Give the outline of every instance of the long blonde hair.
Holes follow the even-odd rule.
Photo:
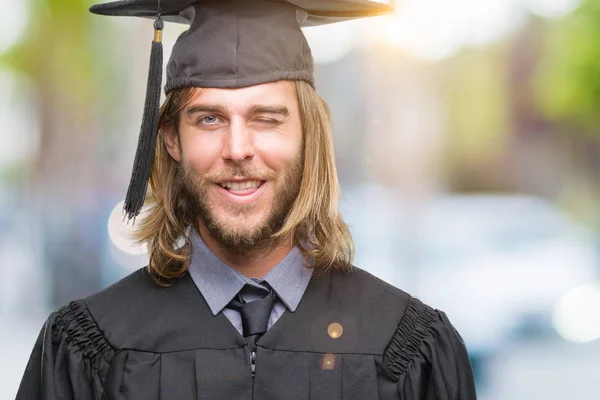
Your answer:
[[[289,239],[303,251],[307,266],[313,268],[315,274],[323,273],[332,268],[350,270],[354,254],[354,245],[348,228],[338,210],[340,190],[337,174],[329,112],[326,104],[309,84],[303,81],[296,81],[295,86],[304,138],[303,169],[299,192],[281,229],[273,234],[275,240]],[[147,245],[150,258],[148,268],[153,278],[160,284],[168,284],[187,272],[191,255],[190,246],[186,233],[189,228],[198,226],[193,207],[182,193],[182,183],[177,176],[177,163],[168,153],[163,132],[159,129],[159,138],[149,184],[149,193],[145,206],[145,213],[135,233],[136,240]],[[160,111],[159,127],[171,124],[178,130],[179,114],[199,93],[193,87],[170,92]]]

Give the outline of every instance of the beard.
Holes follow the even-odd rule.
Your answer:
[[[214,239],[224,248],[231,253],[240,255],[257,253],[267,249],[276,247],[282,239],[272,237],[283,225],[299,192],[302,175],[302,158],[300,154],[293,162],[279,173],[270,170],[261,170],[247,166],[229,166],[215,174],[201,176],[195,172],[183,157],[177,168],[177,178],[182,184],[182,194],[190,207],[189,214],[193,221],[201,222],[208,230]],[[215,203],[209,196],[209,189],[218,182],[226,181],[233,177],[253,177],[273,185],[273,200],[269,210],[262,220],[250,225],[248,219],[255,214],[256,204],[239,204],[225,203],[220,206],[225,209],[225,213],[235,218],[235,222],[227,221],[227,216],[220,216]]]

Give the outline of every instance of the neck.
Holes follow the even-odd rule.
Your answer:
[[[293,247],[290,241],[285,240],[251,250],[238,251],[240,249],[232,249],[224,245],[215,239],[203,223],[199,223],[198,231],[203,241],[210,250],[222,261],[246,277],[262,279],[270,270],[286,257]]]

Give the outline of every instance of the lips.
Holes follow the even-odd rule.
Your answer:
[[[225,197],[230,202],[241,204],[247,204],[256,200],[264,190],[266,181],[253,180],[249,181],[236,181],[224,182],[217,184],[219,190]]]
[[[220,183],[221,186],[228,190],[236,192],[240,192],[251,189],[256,189],[265,181],[255,180],[248,180],[244,181],[232,181],[224,182]]]

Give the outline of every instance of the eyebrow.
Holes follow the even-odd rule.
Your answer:
[[[290,112],[286,106],[280,105],[271,106],[261,105],[252,105],[248,110],[249,114],[277,114],[282,116],[286,118],[290,116]]]
[[[221,114],[225,114],[227,110],[225,106],[218,104],[213,105],[211,104],[196,104],[198,105],[193,105],[188,108],[185,112],[188,116],[198,113],[203,112],[216,113]]]

